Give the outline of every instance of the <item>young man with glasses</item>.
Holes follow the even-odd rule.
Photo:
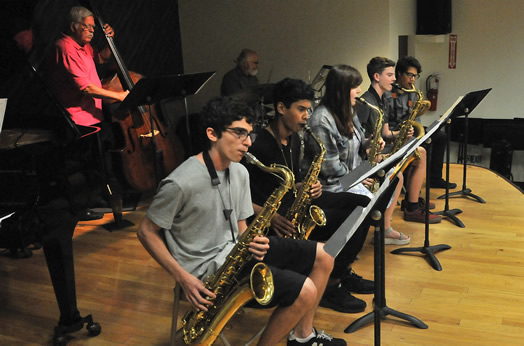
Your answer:
[[[394,66],[395,68],[395,62],[387,58],[381,57],[373,57],[367,65],[367,72],[371,82],[369,89],[361,96],[369,103],[381,109],[384,114],[383,125],[381,132],[383,139],[387,142],[393,142],[397,133],[391,131],[388,123],[389,115],[387,96],[392,90],[393,84],[396,80]],[[404,220],[414,222],[425,223],[425,201],[420,197],[420,193],[426,174],[426,152],[424,148],[418,147],[420,159],[414,160],[412,162],[404,172],[405,184],[407,190],[404,205]],[[364,129],[367,138],[373,134],[378,116],[375,111],[366,105],[360,105],[356,111]],[[437,223],[441,222],[441,217],[430,213],[429,218],[429,223]],[[434,204],[430,202],[430,209],[435,208]],[[413,131],[411,128],[409,135],[413,136]],[[387,149],[383,152],[387,153]]]
[[[389,114],[388,123],[389,129],[392,129],[393,134],[397,133],[398,126],[402,120],[408,117],[414,104],[417,100],[417,93],[408,93],[401,90],[395,90],[395,92],[386,94],[386,100]],[[437,131],[432,136],[432,152],[430,166],[430,188],[446,188],[446,182],[442,177],[444,156],[446,144],[446,136],[444,131]],[[411,89],[419,77],[422,70],[421,65],[417,59],[411,56],[407,56],[399,59],[396,65],[395,72],[398,83],[403,89]],[[456,188],[456,183],[448,183],[450,189]],[[420,115],[414,120],[420,122]]]
[[[301,80],[286,78],[275,85],[273,93],[275,116],[268,126],[260,131],[250,151],[262,162],[267,165],[274,163],[287,166],[295,174],[296,190],[299,189],[309,168],[302,168],[303,155],[302,140],[299,133],[307,123],[311,113],[311,108],[314,92],[312,88]],[[351,266],[362,247],[367,234],[368,227],[360,227],[335,259],[334,269],[330,274],[328,285],[319,305],[346,313],[362,312],[366,306],[366,302],[354,296],[349,292],[365,294],[374,293],[374,282],[364,279],[351,270]],[[322,191],[322,185],[317,179],[311,186],[310,194],[313,204],[321,208],[326,216],[326,225],[314,227],[309,239],[326,242],[346,219],[357,205],[365,206],[370,201],[367,197],[344,192],[340,193]],[[251,183],[251,190],[255,211],[259,210],[272,190],[279,184],[279,180],[270,174],[248,166]],[[271,222],[271,233],[281,237],[292,236],[296,231],[296,226],[284,217],[296,198],[294,192],[288,192],[281,201],[281,206]]]
[[[174,279],[181,286],[190,305],[195,311],[206,310],[216,296],[202,282],[208,275],[215,273],[235,245],[239,235],[248,228],[247,218],[253,214],[248,173],[245,167],[239,162],[252,144],[251,135],[254,118],[252,110],[246,105],[228,98],[218,98],[210,101],[202,111],[200,120],[205,146],[204,151],[187,159],[160,183],[158,190],[138,230],[138,237],[148,252]],[[274,345],[292,330],[292,340],[288,340],[288,345],[347,345],[343,339],[337,339],[313,328],[313,318],[333,264],[333,259],[324,251],[321,243],[273,237],[257,236],[248,246],[255,260],[249,263],[251,267],[257,260],[266,263],[273,274],[275,293],[268,307],[278,306],[273,312],[259,341],[259,345]]]

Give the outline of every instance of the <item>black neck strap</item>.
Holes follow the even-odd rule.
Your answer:
[[[220,184],[220,181],[217,174],[213,163],[207,150],[203,150],[203,158],[206,166],[210,175],[213,186],[216,186]]]
[[[211,180],[213,186],[218,186],[220,183],[220,179],[219,179],[215,168],[208,151],[204,149],[203,154],[203,158],[209,173]],[[233,226],[231,218],[232,209],[231,200],[231,186],[229,182],[229,191],[230,205],[230,209],[227,209],[224,199],[220,190],[220,188],[218,188],[219,195],[222,201],[224,207],[223,212],[225,218],[229,223],[230,228],[233,242],[235,242],[235,237],[233,229]],[[226,171],[226,179],[230,180],[229,179],[229,167]]]

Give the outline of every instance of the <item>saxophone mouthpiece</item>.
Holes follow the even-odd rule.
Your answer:
[[[402,88],[400,84],[396,83],[392,83],[393,88],[398,90],[402,90]]]
[[[250,152],[246,152],[244,155],[244,156],[249,163],[252,164],[256,165],[259,160],[252,154]]]
[[[356,99],[355,100],[363,104],[364,103],[366,103],[366,100],[363,98],[359,96],[358,96],[354,98]]]

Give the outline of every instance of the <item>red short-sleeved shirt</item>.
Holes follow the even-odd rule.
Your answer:
[[[49,62],[48,70],[50,83],[54,93],[58,99],[71,115],[74,122],[79,125],[92,125],[98,123],[103,120],[102,107],[102,100],[98,98],[94,98],[83,93],[82,90],[91,84],[101,87],[100,79],[97,73],[94,61],[94,51],[91,45],[87,44],[82,47],[69,36],[62,34],[62,37],[55,42],[55,51]]]

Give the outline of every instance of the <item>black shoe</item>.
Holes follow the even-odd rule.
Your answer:
[[[420,197],[419,196],[418,203],[418,207],[422,209],[425,209],[425,202],[424,198]],[[401,201],[401,211],[404,211],[407,206],[408,201],[405,199]],[[430,201],[429,204],[429,209],[435,209],[436,207],[436,205],[434,203]]]
[[[296,345],[297,346],[312,345],[310,346],[316,345],[321,346],[319,345],[329,346],[327,345],[338,346],[346,346],[347,342],[343,339],[333,337],[332,335],[328,334],[323,331],[317,331],[316,328],[313,328],[315,336],[303,343],[296,340],[296,338],[292,331],[287,341],[287,345],[290,346]]]
[[[346,289],[351,292],[361,294],[370,294],[374,293],[374,281],[369,280],[365,279],[358,275],[352,270],[347,270],[344,274],[341,280],[341,285]]]
[[[433,188],[440,188],[445,189],[447,184],[449,189],[454,189],[458,186],[457,185],[456,183],[450,183],[452,182],[447,183],[446,180],[442,179],[436,180],[432,180],[430,183],[430,187]]]
[[[90,209],[86,209],[86,210],[78,215],[78,220],[81,221],[89,221],[96,220],[100,219],[104,217],[104,213],[102,213],[96,212]]]
[[[339,312],[348,313],[356,313],[364,311],[366,307],[366,302],[351,295],[349,291],[344,288],[340,283],[336,285],[326,287],[324,294],[319,304],[320,306],[332,309]]]

